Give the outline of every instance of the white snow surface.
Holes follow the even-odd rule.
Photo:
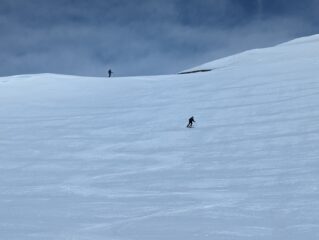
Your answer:
[[[206,64],[194,69],[210,67],[212,72],[178,75],[154,76],[119,78],[95,78],[46,74],[0,77],[0,239],[15,240],[44,239],[53,240],[212,240],[319,240],[319,34],[269,48],[250,51]],[[195,128],[186,129],[187,119],[194,114],[196,122]]]

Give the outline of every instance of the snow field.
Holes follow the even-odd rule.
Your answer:
[[[0,77],[0,239],[64,239],[95,240],[202,239],[234,240],[261,239],[290,240],[299,239],[316,240],[319,236],[319,164],[318,160],[319,120],[319,36],[311,36],[271,48],[255,50],[209,63],[193,69],[212,68],[211,72],[182,75],[152,76],[124,78],[95,78],[47,74]],[[196,122],[194,129],[186,129],[187,119],[194,114]]]

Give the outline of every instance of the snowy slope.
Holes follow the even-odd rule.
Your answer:
[[[315,240],[319,238],[319,36],[311,36],[271,48],[250,51],[206,64],[194,69],[210,68],[215,70],[204,73],[147,77],[115,78],[93,78],[47,74],[0,77],[0,239],[109,240],[191,240],[195,239],[234,240],[254,239],[291,240],[300,239]],[[197,122],[194,129],[185,128],[188,119],[192,114]]]

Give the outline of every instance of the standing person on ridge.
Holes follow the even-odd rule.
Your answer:
[[[109,69],[108,72],[108,77],[110,78],[112,74],[113,73],[111,69]]]
[[[187,128],[192,128],[193,127],[193,123],[196,122],[194,119],[193,115],[190,119],[189,117]]]

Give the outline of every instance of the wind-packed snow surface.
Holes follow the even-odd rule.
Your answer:
[[[209,63],[194,69],[214,69],[210,72],[180,75],[120,78],[94,78],[45,74],[4,77],[0,78],[0,239],[17,240],[41,239],[54,240],[198,240],[206,239],[223,240],[297,240],[319,240],[319,35],[293,41],[271,48],[251,51]],[[193,114],[197,122],[194,129],[186,129],[187,120]]]

